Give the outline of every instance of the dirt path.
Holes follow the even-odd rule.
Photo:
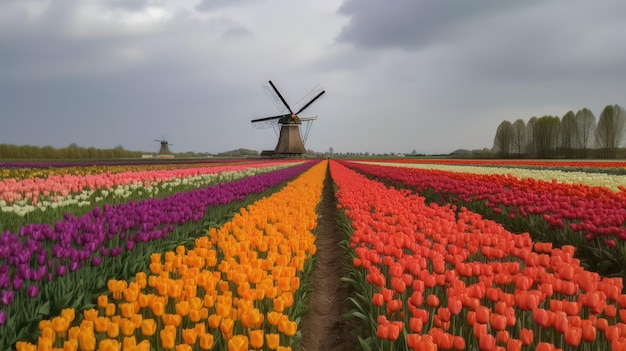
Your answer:
[[[327,172],[320,207],[320,214],[318,218],[318,227],[316,232],[317,258],[314,268],[312,280],[313,290],[309,302],[310,310],[303,318],[301,322],[302,338],[301,348],[305,351],[331,351],[354,350],[359,348],[359,343],[353,334],[354,330],[349,321],[345,321],[341,316],[350,310],[349,300],[350,291],[340,280],[344,273],[344,266],[348,258],[338,243],[344,238],[336,225],[336,205],[329,171]]]

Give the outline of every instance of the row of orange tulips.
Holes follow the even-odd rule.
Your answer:
[[[37,343],[19,342],[15,345],[18,350],[181,350],[245,350],[252,349],[275,350],[289,350],[297,340],[299,315],[304,311],[302,281],[310,270],[310,259],[316,249],[312,232],[316,225],[316,207],[319,201],[326,167],[325,161],[315,166],[290,183],[281,191],[241,210],[230,222],[218,229],[211,229],[190,248],[179,246],[175,251],[151,255],[150,272],[138,272],[133,281],[113,280],[108,282],[108,293],[98,296],[96,307],[77,313],[72,309],[65,309],[60,316],[39,323],[40,335]]]
[[[355,303],[355,316],[363,319],[372,336],[362,342],[369,347],[384,350],[465,350],[538,350],[577,349],[626,350],[626,295],[622,294],[622,280],[618,278],[602,278],[597,274],[584,270],[573,256],[575,250],[571,245],[557,249],[548,243],[533,243],[528,234],[512,234],[499,225],[465,209],[425,203],[425,199],[407,190],[397,190],[366,178],[332,160],[331,175],[338,188],[338,205],[352,225],[350,248],[354,258],[354,282],[361,293],[361,299]]]

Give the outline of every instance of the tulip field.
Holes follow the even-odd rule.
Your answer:
[[[604,162],[421,160],[407,159],[388,160],[230,160],[206,162],[150,162],[39,164],[0,163],[0,350],[313,350],[303,339],[307,326],[303,321],[311,310],[316,284],[313,273],[319,259],[317,241],[322,234],[320,207],[331,206],[338,245],[330,247],[343,259],[345,274],[338,283],[351,291],[340,312],[351,323],[345,337],[354,340],[353,350],[626,350],[626,296],[622,279],[626,277],[626,163]]]

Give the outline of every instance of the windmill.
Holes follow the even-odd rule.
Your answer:
[[[300,107],[294,113],[271,80],[264,87],[265,91],[275,104],[282,114],[275,116],[250,120],[255,130],[272,126],[277,133],[278,137],[278,143],[273,151],[263,151],[261,155],[267,155],[277,157],[288,157],[301,156],[306,153],[305,143],[309,133],[312,121],[316,120],[318,117],[306,117],[300,118],[298,115],[326,92],[318,86],[313,89],[295,104]],[[304,135],[301,131],[301,126],[304,122],[306,126]]]
[[[164,137],[160,140],[153,140],[160,143],[160,149],[158,153],[158,156],[165,156],[165,155],[173,157],[173,156],[169,149],[169,145],[173,145],[174,144],[169,144],[167,140]]]

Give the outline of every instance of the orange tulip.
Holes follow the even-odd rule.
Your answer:
[[[83,312],[84,314],[84,319],[90,321],[94,321],[98,316],[98,311],[95,309],[88,309]]]
[[[81,330],[81,331],[78,335],[78,340],[81,350],[86,351],[94,351],[96,347],[96,340],[95,336],[91,330]]]
[[[37,350],[38,351],[52,351],[52,340],[48,338],[42,337],[38,337]]]
[[[114,315],[116,310],[116,307],[114,303],[108,303],[106,307],[105,308],[105,316],[110,317]],[[86,316],[85,318],[87,318]]]
[[[235,335],[229,340],[228,341],[228,350],[231,351],[247,351],[248,349],[248,340],[247,336],[241,335]]]
[[[141,323],[141,331],[143,335],[147,336],[151,336],[155,334],[156,330],[156,323],[154,319],[144,319]]]
[[[161,346],[166,349],[170,349],[174,348],[176,339],[176,327],[175,327],[171,325],[167,325],[169,326],[165,326],[159,333],[159,335],[161,342]]]
[[[279,331],[283,332],[286,336],[293,336],[296,334],[297,328],[297,323],[289,320],[285,318],[280,321],[278,327]]]
[[[175,308],[176,314],[177,314],[182,317],[188,316],[190,308],[190,304],[189,301],[178,301],[180,302],[176,303]]]
[[[254,329],[256,330],[251,330],[249,333],[249,339],[250,347],[257,349],[262,348],[264,343],[264,330],[260,329]]]
[[[211,314],[208,318],[208,323],[211,328],[215,329],[219,327],[222,319],[219,315],[215,314]]]
[[[52,319],[52,325],[51,323],[52,330],[58,334],[56,335],[60,335],[65,334],[65,333],[69,327],[69,325],[70,321],[62,317],[56,317]]]
[[[154,301],[153,301],[150,307],[154,315],[158,317],[163,316],[165,312],[165,307],[163,302],[159,299]]]
[[[520,351],[522,350],[522,346],[523,344],[521,340],[515,339],[510,339],[508,343],[507,344],[507,351]]]
[[[71,323],[75,318],[75,309],[73,308],[64,308],[61,313],[61,317],[62,317],[68,321],[68,323]]]
[[[107,336],[110,338],[117,338],[119,334],[120,329],[120,325],[116,322],[110,322],[107,331]]]
[[[107,317],[98,317],[94,322],[94,329],[98,332],[105,332],[109,329],[108,328],[110,321],[111,320]]]
[[[69,339],[63,342],[63,351],[77,351],[79,346],[78,343],[77,339],[73,338],[75,339]]]
[[[233,320],[229,318],[223,318],[221,322],[219,327],[221,332],[226,335],[228,335],[232,333],[234,324],[234,320]]]
[[[197,332],[195,328],[190,328],[192,329],[183,329],[182,332],[183,341],[187,344],[189,345],[193,345],[196,343],[197,339]]]
[[[125,337],[122,342],[122,350],[128,350],[132,349],[137,346],[135,336],[131,336],[129,337]]]
[[[120,350],[120,346],[118,341],[117,340],[109,339],[103,339],[99,344],[99,350],[102,351],[118,351]]]
[[[127,336],[133,335],[135,330],[135,325],[130,319],[124,318],[118,324],[120,328],[122,335]]]
[[[279,346],[280,338],[280,334],[269,333],[265,335],[265,339],[267,347],[272,350],[276,350]]]
[[[214,337],[212,333],[208,333],[204,334],[201,334],[199,338],[199,345],[202,350],[208,350],[212,349],[214,341]]]

